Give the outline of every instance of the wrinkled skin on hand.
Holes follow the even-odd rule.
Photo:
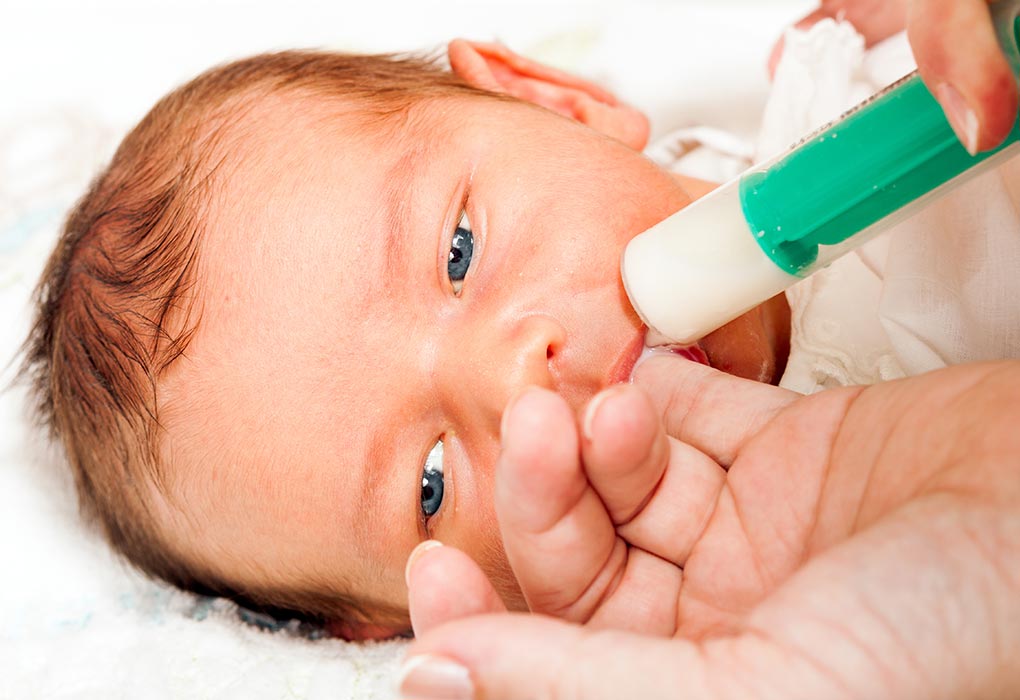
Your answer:
[[[411,612],[419,639],[409,652],[454,660],[467,668],[482,697],[674,697],[680,688],[686,697],[936,698],[1007,697],[1020,686],[1020,435],[1013,427],[1020,413],[1020,362],[966,366],[872,387],[831,390],[806,398],[666,356],[641,365],[634,386],[612,388],[576,419],[556,395],[532,390],[511,403],[504,422],[504,454],[497,468],[496,506],[509,559],[532,610],[571,622],[497,614],[502,605],[475,564],[451,547],[431,548],[409,565]],[[529,669],[526,681],[514,670]]]

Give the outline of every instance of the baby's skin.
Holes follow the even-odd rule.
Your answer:
[[[508,606],[522,610],[526,603],[504,557],[492,505],[492,472],[499,455],[500,417],[510,397],[531,384],[557,393],[576,413],[598,391],[627,380],[647,332],[626,298],[618,270],[623,247],[631,238],[690,202],[692,196],[671,176],[639,153],[648,134],[645,118],[596,86],[523,59],[500,46],[453,42],[450,62],[469,83],[522,98],[442,97],[417,103],[402,129],[375,133],[360,124],[355,105],[308,96],[269,95],[245,114],[246,128],[224,158],[226,177],[208,214],[196,288],[203,316],[187,350],[159,387],[170,497],[159,511],[179,550],[239,590],[313,589],[358,599],[367,619],[338,621],[333,630],[349,638],[386,636],[410,629],[403,564],[416,544],[433,537],[465,550],[483,566]],[[785,361],[789,309],[782,297],[751,311],[700,343],[713,366],[768,382],[777,378]]]

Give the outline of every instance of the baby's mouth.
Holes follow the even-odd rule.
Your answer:
[[[702,347],[699,341],[686,345],[674,343],[652,328],[648,328],[645,337],[645,345],[647,349],[665,351],[680,355],[692,361],[707,365],[712,366],[708,355]]]
[[[672,355],[677,355],[691,361],[708,366],[712,366],[706,353],[698,343],[687,345],[671,344],[653,330],[649,330],[645,337],[645,347],[636,362],[631,372],[631,381],[634,372],[641,363],[650,357],[667,354]]]

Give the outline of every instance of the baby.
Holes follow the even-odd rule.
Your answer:
[[[644,117],[594,85],[524,59],[499,46],[456,41],[449,46],[450,72],[415,58],[292,52],[259,56],[214,69],[162,99],[130,134],[71,214],[42,279],[28,359],[43,416],[66,448],[83,506],[116,548],[143,571],[188,589],[319,619],[347,638],[383,637],[409,630],[403,570],[409,551],[427,537],[455,545],[480,562],[512,609],[525,607],[504,555],[492,508],[492,474],[499,450],[501,413],[515,392],[535,383],[558,391],[578,412],[598,390],[627,379],[643,348],[645,329],[627,301],[618,270],[627,240],[688,203],[706,185],[674,178],[641,155],[649,131]],[[740,376],[776,382],[787,359],[790,311],[780,296],[705,338],[691,356]]]

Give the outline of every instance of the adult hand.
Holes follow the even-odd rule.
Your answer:
[[[638,386],[618,385],[599,394],[578,420],[562,398],[552,392],[534,388],[519,396],[507,410],[503,428],[503,449],[496,471],[494,502],[506,554],[531,611],[596,626],[669,636],[680,632],[689,636],[726,625],[731,613],[723,606],[706,606],[693,582],[701,571],[711,572],[706,583],[713,587],[734,568],[745,569],[747,561],[732,554],[746,548],[731,512],[709,522],[721,499],[726,503],[732,498],[724,469],[734,459],[730,454],[712,456],[666,434],[659,407]],[[704,383],[704,389],[688,394],[687,387],[658,382],[656,373],[691,364],[673,357],[641,365],[636,376],[654,387],[660,403],[696,394],[704,412],[712,413],[721,399],[745,408],[728,418],[754,431],[798,395],[753,381],[724,381],[730,378],[702,366],[692,379]],[[432,615],[446,620],[453,606],[497,598],[482,586],[469,596],[461,582],[456,593],[444,586],[420,586],[412,590],[412,620],[418,633],[428,628]],[[486,581],[469,573],[473,566],[451,550],[435,556],[428,565],[459,581]],[[704,536],[726,539],[725,547],[710,548],[710,554],[726,554],[727,561],[716,561],[712,556],[687,562],[695,543]],[[784,493],[767,500],[786,512]],[[686,566],[686,598],[681,598],[681,568]],[[752,463],[752,469],[769,468],[765,462]],[[674,416],[681,410],[674,402],[669,411]],[[786,482],[775,481],[785,492]],[[723,377],[721,384],[708,377]]]
[[[960,140],[971,153],[987,150],[1000,144],[1014,124],[1018,111],[1017,82],[996,40],[987,0],[821,0],[818,9],[796,24],[803,29],[825,17],[844,18],[854,25],[870,45],[906,28],[921,77],[943,108]],[[781,41],[774,50],[769,62],[770,70],[774,70],[782,50]]]
[[[568,616],[603,621],[585,628],[540,617],[488,616],[443,624],[448,618],[500,609],[479,570],[458,551],[443,547],[421,553],[409,567],[412,614],[418,634],[404,691],[429,680],[487,697],[668,697],[682,689],[686,697],[993,697],[1019,684],[1020,610],[1020,522],[1015,457],[1020,446],[1010,427],[1020,411],[1020,371],[1016,363],[963,368],[864,390],[840,390],[794,400],[782,391],[758,386],[758,396],[745,383],[669,357],[648,362],[637,373],[666,413],[668,430],[727,472],[707,520],[662,533],[691,544],[684,559],[683,584],[671,589],[677,600],[675,630],[694,638],[659,640],[605,629],[620,626],[662,634],[652,615],[635,614],[636,624],[618,625],[626,606],[600,606],[601,601],[640,601],[638,581],[624,597],[628,577],[616,574],[596,605],[564,608]],[[585,521],[569,508],[546,532],[562,553],[571,539],[583,547],[590,534],[577,530]],[[533,555],[572,591],[579,560],[548,563],[545,536],[532,536]],[[649,525],[677,517],[656,492],[636,509]],[[513,471],[512,441],[497,476],[497,511],[504,518],[498,485]],[[667,487],[675,465],[671,457],[657,487],[676,494],[684,490]],[[523,398],[509,411],[506,441],[513,439],[517,417]],[[590,426],[597,436],[605,411],[613,404],[607,397]],[[616,572],[624,574],[636,545],[630,542]],[[607,510],[630,489],[625,486],[606,498]],[[518,510],[540,512],[545,506],[518,503]],[[527,552],[517,552],[515,565],[527,565]],[[624,469],[620,483],[637,473]]]

